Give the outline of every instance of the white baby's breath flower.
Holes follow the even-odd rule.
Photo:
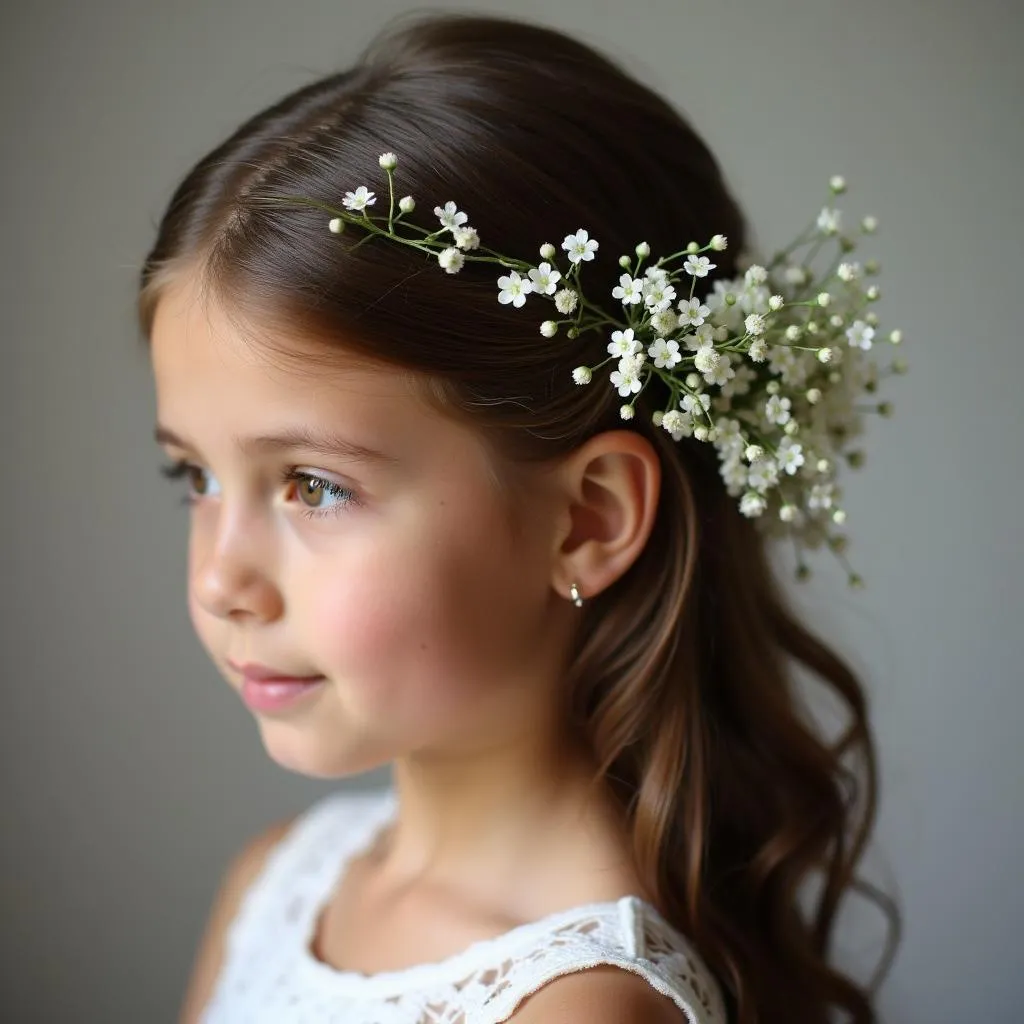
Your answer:
[[[498,301],[503,304],[512,304],[517,308],[524,305],[526,297],[532,290],[532,284],[529,280],[525,280],[515,271],[511,271],[509,275],[498,278],[499,293]]]
[[[623,305],[639,304],[643,299],[643,279],[633,279],[630,274],[622,274],[619,279],[619,285],[612,289],[612,296],[621,301]]]
[[[840,230],[841,218],[841,211],[826,207],[822,209],[817,219],[817,227],[823,234],[828,235],[836,234]]]
[[[375,203],[375,193],[368,190],[366,186],[359,186],[354,192],[350,191],[345,193],[343,200],[343,204],[347,209],[354,210],[363,210],[367,207]]]
[[[779,468],[790,475],[794,475],[805,462],[802,445],[789,437],[784,437],[777,448],[777,459]]]
[[[710,407],[710,396],[705,393],[698,394],[688,393],[683,396],[680,404],[684,411],[691,414],[694,419],[702,416]]]
[[[749,491],[742,495],[740,503],[740,510],[743,515],[749,518],[753,518],[762,515],[767,507],[765,499],[759,494],[753,491]]]
[[[679,322],[677,315],[671,309],[664,309],[656,312],[651,317],[650,322],[652,329],[659,335],[663,336],[669,334],[678,328]]]
[[[386,171],[394,170],[396,168],[398,160],[396,155],[392,152],[385,152],[379,156],[379,166]]]
[[[399,202],[399,208],[402,213],[411,213],[415,208],[415,201],[413,197],[408,195],[401,198]]]
[[[831,508],[833,503],[834,487],[831,483],[819,483],[812,486],[809,494],[807,503],[809,508],[813,510],[826,509]]]
[[[868,234],[872,234],[876,232],[878,225],[878,218],[872,215],[867,215],[862,219],[861,226],[863,233]]]
[[[573,371],[573,378],[576,384],[581,385],[589,384],[592,379],[592,372],[590,368],[586,366],[578,366]]]
[[[465,224],[468,220],[468,216],[465,212],[458,211],[455,201],[448,201],[443,208],[439,206],[435,207],[433,212],[438,217],[443,229],[453,230]]]
[[[784,272],[784,279],[789,284],[798,286],[806,283],[807,277],[806,271],[801,266],[787,266]]]
[[[660,426],[672,435],[674,441],[680,441],[683,437],[692,435],[692,418],[686,416],[677,410],[673,409],[664,413]]]
[[[627,397],[631,394],[639,392],[643,386],[638,373],[626,360],[620,360],[619,369],[612,371],[609,378],[612,385],[618,389],[618,394],[622,397]]]
[[[778,294],[772,294],[769,299],[769,308],[773,311],[777,311],[783,307],[785,301],[783,296]]]
[[[860,320],[856,320],[853,324],[846,332],[847,339],[851,347],[856,347],[866,351],[871,349],[875,330],[864,321]]]
[[[585,261],[592,261],[595,257],[595,253],[599,246],[598,242],[590,237],[586,229],[581,228],[573,235],[568,235],[563,239],[562,248],[567,251],[569,260],[575,264]]]
[[[646,280],[653,285],[656,284],[663,288],[668,287],[670,283],[670,275],[664,268],[657,266],[650,266],[645,271],[644,275]]]
[[[836,271],[837,276],[842,280],[846,282],[851,282],[860,278],[862,270],[860,264],[856,261],[840,263]]]
[[[765,321],[763,315],[756,313],[752,313],[745,318],[744,325],[746,330],[749,334],[757,336],[763,334],[765,329]]]
[[[685,342],[688,349],[695,352],[701,348],[713,346],[715,332],[713,327],[708,323],[704,323],[698,327],[695,331],[688,333],[685,337]]]
[[[783,522],[790,523],[794,522],[796,520],[798,511],[797,507],[791,504],[783,504],[779,509],[779,517]]]
[[[889,335],[889,340],[893,345],[897,345],[901,344],[903,336],[902,331],[898,329],[893,329]]]
[[[667,311],[676,295],[676,291],[666,279],[654,278],[644,278],[642,287],[645,306],[655,313]]]
[[[620,415],[622,419],[627,421],[633,419],[635,414],[635,407],[631,404],[625,404],[620,407]]]
[[[779,425],[784,425],[791,419],[791,400],[774,393],[767,401],[765,405],[765,415],[769,422]]]
[[[748,463],[754,464],[765,457],[765,452],[762,446],[756,444],[752,444],[747,446],[744,452],[744,457]]]
[[[834,353],[832,349],[828,347],[824,347],[817,350],[817,359],[824,364],[828,364],[832,362],[834,358]]]
[[[708,257],[702,256],[697,256],[690,254],[684,263],[684,271],[694,277],[702,278],[707,276],[710,271],[718,266],[712,263]]]
[[[561,274],[557,269],[553,269],[548,262],[543,262],[535,269],[529,269],[528,275],[532,283],[532,291],[538,294],[552,295],[556,292],[557,284],[561,279]]]
[[[452,247],[448,247],[438,254],[438,261],[441,267],[449,274],[457,274],[462,268],[465,261],[464,255],[456,248]]]
[[[766,458],[753,463],[748,472],[748,485],[762,494],[778,483],[778,468],[774,460]]]
[[[470,250],[479,248],[480,242],[479,236],[476,230],[469,226],[461,226],[453,229],[453,234],[456,245],[461,249]]]
[[[632,328],[617,330],[611,333],[611,340],[607,346],[608,353],[618,357],[628,356],[638,353],[642,347],[641,342],[635,338],[635,334]]]
[[[666,341],[665,337],[658,337],[648,349],[648,354],[654,361],[654,365],[659,368],[672,368],[681,361],[682,357],[679,350],[679,343],[675,340]]]
[[[872,285],[866,290],[865,295],[869,301],[877,301],[880,297],[880,290],[877,285]]]
[[[694,358],[694,363],[698,371],[705,375],[714,370],[719,363],[721,358],[718,352],[712,347],[701,347],[697,352]]]
[[[732,367],[728,355],[720,352],[718,363],[710,370],[704,373],[706,383],[720,387],[727,384],[729,380],[735,376],[735,371]]]
[[[830,293],[822,291],[817,296],[817,304],[821,307],[827,307],[831,301],[831,297]]]
[[[342,218],[338,217],[334,217],[329,221],[328,226],[329,230],[333,233],[341,233],[344,229],[344,222]]]
[[[550,338],[554,337],[557,333],[558,329],[558,324],[554,321],[550,320],[546,320],[541,323],[539,330],[543,337]]]
[[[681,326],[693,326],[698,327],[704,324],[706,319],[710,314],[710,309],[697,298],[683,299],[678,305],[679,313],[679,322]]]
[[[745,284],[749,287],[763,284],[767,279],[768,274],[766,268],[759,264],[752,264],[746,271],[744,277]]]
[[[645,259],[649,257],[651,250],[649,245],[646,241],[638,243],[635,247],[635,253],[638,258]]]
[[[768,347],[763,338],[758,338],[751,343],[748,351],[748,355],[752,361],[760,363],[766,361],[768,354]]]
[[[720,234],[715,234],[711,240],[710,247],[715,251],[724,251],[727,247],[727,236]]]
[[[557,310],[564,315],[570,314],[576,309],[578,298],[576,291],[569,289],[561,289],[554,295],[554,303]]]
[[[829,187],[834,194],[840,194],[846,191],[846,182],[844,177],[840,175],[835,175],[830,178]]]
[[[802,330],[799,325],[792,324],[787,327],[784,335],[787,340],[791,342],[795,342],[799,340],[802,335]]]
[[[556,254],[556,249],[552,243],[545,243],[541,246],[539,251],[542,259],[549,262],[555,258]]]

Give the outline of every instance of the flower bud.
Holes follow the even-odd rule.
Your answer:
[[[902,331],[898,329],[894,329],[889,336],[889,341],[894,345],[899,345],[902,341]]]
[[[618,262],[620,267],[625,269],[629,269],[631,265],[632,261],[628,255],[623,254],[619,258]]]
[[[799,429],[799,425],[796,420],[791,419],[784,425],[784,431],[787,436],[793,436],[797,434]]]
[[[865,461],[865,456],[863,451],[859,450],[855,450],[848,452],[846,457],[849,465],[853,468],[859,468],[863,466]]]
[[[724,251],[727,247],[727,236],[720,234],[715,234],[711,240],[710,245],[713,251]]]
[[[765,453],[763,448],[759,445],[755,444],[751,444],[745,448],[744,456],[749,463],[753,463],[763,458]]]
[[[891,417],[895,409],[890,401],[880,402],[877,408],[878,413],[885,418]]]
[[[791,504],[783,504],[779,510],[779,518],[784,522],[793,522],[796,517],[797,508]]]
[[[686,387],[692,390],[696,390],[701,387],[702,379],[697,373],[689,373],[685,380]]]
[[[802,330],[799,326],[794,324],[787,327],[785,332],[785,336],[788,341],[794,342],[799,340],[802,334]]]
[[[344,230],[344,222],[342,218],[338,217],[334,217],[329,222],[328,227],[330,232],[338,234]]]
[[[880,270],[880,266],[877,260],[872,259],[867,261],[866,260],[864,267],[866,275],[871,276],[877,275]]]
[[[570,340],[575,340],[579,336],[579,332],[578,327],[572,326],[567,330],[567,335]]]
[[[700,424],[694,428],[693,435],[696,440],[706,442],[709,436],[709,429],[706,425]]]
[[[573,371],[573,380],[579,385],[589,384],[592,379],[592,372],[590,368],[586,366],[578,366]]]
[[[844,510],[841,509],[837,509],[833,511],[831,518],[836,525],[843,525],[846,521],[846,514]]]
[[[816,464],[816,470],[822,474],[826,474],[830,472],[831,468],[831,464],[829,460],[825,458],[820,458]]]
[[[776,293],[769,298],[769,307],[773,312],[781,309],[784,304],[784,297]]]
[[[686,251],[690,255],[698,253],[700,249],[700,247],[696,241],[691,241],[687,244]]]
[[[396,168],[398,160],[396,155],[392,152],[385,152],[379,156],[379,166],[386,171],[392,171]]]
[[[650,248],[649,244],[645,242],[640,242],[635,248],[636,256],[642,259],[645,259],[650,256]]]
[[[779,381],[775,380],[770,380],[765,386],[765,391],[770,395],[776,395],[780,392],[781,388]]]
[[[819,329],[819,325],[816,320],[810,319],[805,325],[806,332],[812,335],[818,334]]]
[[[412,196],[407,195],[399,200],[399,208],[402,213],[411,213],[415,208],[415,201]]]
[[[634,406],[630,404],[625,404],[620,407],[620,415],[623,420],[627,421],[633,419],[635,412]]]
[[[877,286],[873,285],[866,290],[866,296],[869,301],[875,301],[879,299],[880,295],[880,290]]]
[[[844,321],[842,316],[838,314],[833,314],[829,319],[830,325],[836,328],[840,328],[844,325]]]
[[[867,313],[864,317],[865,322],[871,326],[877,326],[878,322],[878,316],[872,311]]]
[[[655,427],[661,427],[664,416],[664,411],[660,410],[656,410],[652,415],[652,422]]]
[[[556,255],[556,249],[552,243],[544,243],[540,248],[540,254],[543,260],[550,261],[554,259]]]
[[[820,390],[816,388],[810,388],[807,392],[805,397],[809,403],[813,405],[818,403],[823,395]]]
[[[831,295],[827,292],[822,292],[817,295],[817,302],[819,306],[826,307],[831,303]]]
[[[820,362],[824,364],[831,362],[833,355],[832,348],[824,347],[818,350],[817,357]]]
[[[868,234],[873,234],[877,230],[878,224],[878,218],[872,215],[867,215],[862,219],[861,226],[863,233]]]
[[[540,328],[540,333],[546,338],[552,338],[557,334],[558,326],[556,322],[551,320],[546,320],[541,323]]]
[[[835,175],[830,178],[829,186],[831,191],[835,194],[840,194],[846,191],[846,180],[840,175]]]

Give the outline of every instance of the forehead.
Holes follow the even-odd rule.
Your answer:
[[[187,279],[170,284],[157,303],[151,333],[151,355],[160,421],[176,425],[230,425],[237,430],[248,422],[262,427],[278,419],[293,421],[296,416],[357,424],[379,433],[393,433],[399,425],[419,431],[455,428],[424,402],[411,375],[346,349],[335,349],[274,329],[257,331]]]

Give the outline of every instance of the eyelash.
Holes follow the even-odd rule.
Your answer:
[[[346,496],[344,502],[338,507],[328,510],[319,510],[314,508],[304,509],[301,513],[307,519],[324,518],[338,515],[351,505],[358,504],[355,492],[334,482],[319,476],[290,468],[282,474],[282,483],[297,481],[309,483],[313,486],[318,486],[334,497]],[[184,460],[179,460],[159,468],[161,473],[167,479],[176,480],[184,477],[192,470],[201,470],[199,466]],[[193,506],[201,496],[188,492],[181,500],[182,505]]]

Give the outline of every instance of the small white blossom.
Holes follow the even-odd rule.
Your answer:
[[[554,337],[557,333],[558,329],[558,325],[555,321],[549,320],[545,320],[541,324],[539,329],[542,336],[549,338]]]
[[[786,424],[791,419],[791,403],[790,399],[775,394],[768,399],[765,406],[765,415],[769,422],[780,425]]]
[[[535,269],[529,269],[528,275],[532,283],[532,289],[536,294],[552,295],[556,292],[557,284],[562,275],[557,269],[553,269],[548,262],[543,262]]]
[[[392,152],[385,152],[379,156],[379,166],[386,171],[394,170],[396,168],[398,160],[396,155]]]
[[[677,306],[680,312],[679,319],[681,327],[690,325],[698,327],[704,324],[711,311],[708,306],[702,304],[698,298],[683,299]]]
[[[329,230],[333,233],[341,233],[344,228],[344,223],[342,218],[338,217],[334,217],[329,221],[328,226]]]
[[[756,378],[756,372],[746,362],[742,362],[736,367],[734,375],[722,388],[721,395],[727,398],[744,396],[750,392],[750,385]]]
[[[878,221],[877,217],[870,215],[864,217],[861,223],[862,231],[866,234],[873,234],[877,229],[878,225]]]
[[[895,329],[890,332],[889,341],[894,345],[899,345],[902,341],[903,336],[902,331],[898,329]]]
[[[646,353],[640,351],[628,355],[624,355],[619,359],[618,366],[618,370],[620,373],[639,376],[642,365],[646,362],[647,357]]]
[[[663,309],[653,314],[650,320],[651,328],[659,335],[663,336],[669,334],[678,328],[679,322],[677,315],[669,309]]]
[[[839,175],[831,176],[829,184],[831,191],[836,194],[842,194],[846,189],[846,182],[843,176]]]
[[[869,301],[875,301],[879,299],[880,295],[880,290],[877,285],[872,285],[867,290],[865,294]]]
[[[573,371],[573,380],[579,385],[589,384],[592,379],[592,372],[589,367],[583,366],[578,366]]]
[[[623,420],[632,420],[635,414],[635,410],[633,404],[625,404],[620,407],[620,415]]]
[[[773,311],[777,311],[783,307],[785,301],[783,296],[778,294],[772,294],[769,299],[769,308]]]
[[[740,422],[733,418],[720,417],[715,424],[715,428],[717,435],[717,443],[719,447],[724,449],[733,447],[737,444],[742,442],[742,435]]]
[[[619,285],[612,289],[612,296],[621,301],[623,305],[639,304],[643,299],[643,279],[633,279],[629,274],[622,274],[619,279]]]
[[[590,239],[589,234],[586,229],[581,228],[573,235],[568,235],[563,239],[562,248],[567,251],[569,260],[575,264],[585,261],[592,261],[599,244],[596,240]]]
[[[757,336],[763,334],[765,329],[765,322],[763,316],[757,313],[753,313],[746,317],[744,324],[746,330],[749,334]]]
[[[681,361],[682,357],[679,350],[679,343],[675,340],[666,341],[665,337],[659,337],[648,349],[648,354],[654,361],[654,365],[659,368],[672,368]]]
[[[820,307],[827,307],[831,301],[831,294],[823,291],[817,295],[817,302]]]
[[[411,196],[405,196],[400,199],[399,204],[399,208],[402,213],[411,213],[415,208],[415,199]]]
[[[763,362],[767,359],[768,353],[768,347],[763,338],[759,338],[751,343],[748,352],[750,359],[755,362]]]
[[[611,336],[611,340],[607,346],[608,354],[619,356],[628,356],[640,352],[642,345],[640,341],[636,339],[632,327],[627,329],[614,331]]]
[[[670,275],[664,268],[657,266],[650,266],[645,271],[645,279],[652,284],[656,284],[663,288],[669,286],[670,282]]]
[[[691,414],[694,419],[704,414],[710,407],[710,397],[705,393],[697,394],[687,393],[682,399],[680,404],[685,411]]]
[[[765,499],[759,494],[753,491],[748,491],[742,497],[740,503],[740,510],[743,515],[749,518],[753,518],[762,515],[767,506]]]
[[[790,523],[796,519],[798,510],[793,504],[783,504],[779,510],[779,517],[783,522]]]
[[[676,291],[667,281],[654,278],[645,278],[642,286],[645,305],[656,314],[667,310],[676,296]]]
[[[464,255],[456,248],[452,247],[448,247],[438,254],[438,261],[441,267],[449,274],[457,274],[462,268],[465,261]]]
[[[468,219],[468,215],[463,212],[458,211],[456,203],[452,201],[448,201],[443,208],[439,206],[435,207],[433,212],[438,217],[443,229],[453,230],[465,224]]]
[[[837,276],[842,280],[846,282],[851,282],[860,278],[862,271],[860,264],[855,261],[851,262],[844,262],[839,265],[836,272]]]
[[[684,271],[692,276],[702,278],[707,276],[710,270],[714,269],[718,266],[710,262],[710,259],[704,256],[695,256],[691,254],[686,260],[684,264]]]
[[[774,460],[765,458],[753,463],[748,472],[748,485],[762,494],[778,483],[778,468]]]
[[[846,332],[846,336],[850,345],[868,351],[872,346],[872,341],[875,334],[875,330],[865,322],[861,320],[856,320],[853,324]]]
[[[710,324],[706,323],[698,327],[695,331],[691,332],[685,336],[685,342],[688,349],[695,352],[702,348],[713,346],[715,330]]]
[[[727,458],[721,463],[720,474],[730,495],[735,497],[742,493],[747,484],[748,471],[746,466],[736,458]]]
[[[712,347],[702,347],[697,352],[694,358],[694,363],[697,370],[703,374],[711,372],[718,364],[721,358],[718,352]]]
[[[532,283],[528,280],[524,280],[516,271],[511,271],[509,275],[498,278],[499,293],[498,301],[503,304],[511,303],[517,308],[524,305],[526,297],[532,290]]]
[[[558,311],[564,315],[570,314],[576,309],[578,298],[576,291],[569,289],[561,289],[555,294],[554,299],[555,306]]]
[[[746,271],[744,277],[745,282],[748,287],[763,284],[767,279],[768,275],[765,267],[758,264],[752,264]]]
[[[715,251],[724,251],[727,247],[727,236],[720,234],[715,234],[711,240],[710,245],[711,249]]]
[[[763,447],[756,444],[751,444],[744,450],[744,456],[747,461],[752,464],[764,458],[765,454]]]
[[[805,461],[801,444],[794,441],[789,437],[784,437],[780,443],[777,452],[778,468],[793,476]]]
[[[817,220],[817,226],[822,233],[826,235],[836,234],[840,229],[841,215],[841,211],[827,207],[822,209]]]
[[[368,190],[366,186],[360,186],[353,192],[346,192],[343,200],[343,204],[347,209],[354,210],[363,210],[367,207],[375,203],[375,193]]]
[[[834,356],[833,349],[826,347],[824,347],[817,350],[817,357],[820,362],[824,364],[828,364],[833,361]]]
[[[453,229],[453,234],[456,245],[461,249],[470,250],[479,248],[480,242],[479,236],[476,230],[469,226],[462,226]]]
[[[785,338],[791,342],[795,342],[800,339],[802,332],[800,326],[794,324],[787,327],[785,331]]]
[[[635,247],[635,253],[638,258],[645,259],[649,257],[651,250],[649,245],[646,241],[638,243]]]
[[[788,266],[784,272],[784,278],[788,284],[800,286],[806,283],[807,277],[806,271],[801,266]]]
[[[720,387],[726,385],[735,375],[735,371],[732,367],[728,355],[720,352],[718,363],[710,370],[705,372],[704,376],[706,383]]]
[[[680,441],[683,437],[692,435],[692,419],[685,416],[676,409],[665,412],[660,424],[666,431],[670,433],[675,441]]]
[[[808,507],[811,509],[830,509],[833,503],[834,487],[831,483],[820,483],[812,486],[808,498]]]
[[[842,316],[838,314],[834,314],[830,316],[829,321],[830,325],[836,328],[842,327],[844,325],[844,321]]]

